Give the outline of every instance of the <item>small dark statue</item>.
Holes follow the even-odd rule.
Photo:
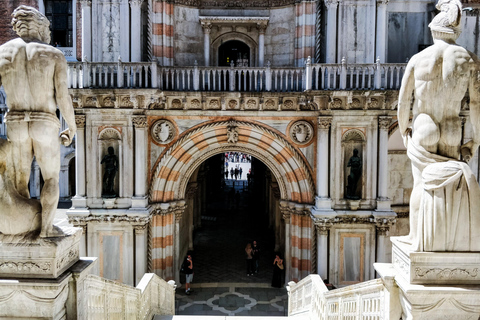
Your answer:
[[[110,146],[108,149],[108,154],[103,157],[101,164],[105,164],[105,171],[103,177],[103,182],[102,197],[109,198],[117,197],[114,189],[114,181],[117,169],[118,169],[118,162],[117,157],[114,153],[114,148]]]
[[[350,167],[350,173],[348,176],[347,194],[346,197],[348,199],[357,200],[361,198],[356,194],[357,186],[359,180],[361,176],[362,170],[362,159],[358,155],[358,150],[354,148],[353,152],[353,156],[349,160],[347,167]]]

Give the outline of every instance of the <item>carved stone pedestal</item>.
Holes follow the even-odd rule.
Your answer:
[[[0,279],[0,319],[7,319],[84,319],[83,315],[85,306],[85,301],[86,297],[83,288],[83,282],[85,278],[90,272],[95,260],[90,258],[79,260],[65,272],[56,279]]]
[[[392,238],[392,259],[394,267],[403,278],[412,284],[435,284],[439,285],[452,284],[480,284],[480,252],[414,252],[410,251],[408,245],[401,242],[396,238]]]
[[[480,286],[468,285],[457,285],[453,286],[441,285],[419,285],[411,284],[399,274],[393,264],[388,264],[376,263],[374,265],[376,272],[380,275],[386,286],[389,292],[389,300],[390,319],[399,319],[400,315],[403,320],[442,320],[446,319],[465,320],[478,320],[480,313]]]
[[[389,293],[390,319],[397,319],[401,316],[403,320],[431,319],[453,319],[457,320],[470,319],[478,320],[480,315],[480,278],[478,270],[480,266],[480,253],[472,252],[414,252],[409,250],[409,246],[399,241],[399,239],[392,238],[393,247],[392,256],[393,263],[384,264],[380,263],[374,264],[375,271],[381,276]]]
[[[0,235],[0,278],[40,278],[44,279],[49,278],[57,278],[72,265],[79,260],[79,243],[83,229],[77,228],[64,228],[65,237],[27,239],[16,236],[6,236]]]

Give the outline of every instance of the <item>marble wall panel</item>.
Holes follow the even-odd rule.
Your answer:
[[[477,12],[465,10],[462,15],[462,33],[457,41],[458,44],[464,47],[468,50],[474,53],[478,56],[480,53],[480,44],[479,40],[480,26],[480,15],[477,8]]]
[[[429,38],[425,36],[428,22],[424,12],[389,12],[387,15],[388,19],[387,26],[388,41],[387,46],[387,62],[392,63],[404,63],[415,54],[419,52],[419,45],[430,44],[432,43],[431,37]]]
[[[388,170],[389,174],[388,195],[392,202],[392,205],[408,205],[410,197],[411,190],[413,186],[413,178],[411,170],[411,163],[406,153],[402,151],[394,152],[396,151],[390,151],[388,157]]]
[[[175,6],[174,13],[174,27],[175,33],[174,48],[175,52],[174,59],[175,59],[174,64],[182,66],[193,66],[196,59],[200,64],[203,60],[204,54],[203,44],[204,38],[204,33],[199,21],[199,10],[196,8],[191,8],[180,6]]]
[[[273,66],[290,66],[294,64],[294,51],[295,37],[293,30],[295,30],[295,10],[293,6],[275,9],[270,9],[269,23],[265,35],[265,62],[270,61]]]

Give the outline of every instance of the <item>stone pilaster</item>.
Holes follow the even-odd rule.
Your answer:
[[[75,120],[77,128],[75,143],[75,158],[76,180],[76,195],[72,199],[72,206],[76,208],[87,208],[86,195],[86,158],[85,151],[86,147],[85,142],[85,133],[86,115],[76,115]]]
[[[92,61],[92,23],[91,19],[92,3],[90,0],[81,0],[82,16],[82,56],[88,61]]]
[[[202,27],[204,32],[204,62],[206,67],[209,66],[210,60],[210,36],[212,25],[209,23],[202,23]]]
[[[145,158],[146,153],[148,126],[147,120],[145,116],[133,116],[132,121],[134,126],[135,142],[134,150],[135,154],[135,176],[134,185],[135,191],[132,200],[132,209],[142,209],[147,207],[148,201],[146,194],[147,176],[146,167],[147,169],[146,156]]]
[[[259,33],[258,44],[258,59],[259,59],[258,63],[258,67],[263,67],[264,65],[265,45],[265,39],[264,41],[265,36],[265,32],[267,27],[267,23],[259,23],[258,22],[257,27]]]
[[[337,46],[336,42],[337,36],[337,18],[338,0],[329,0],[324,2],[327,8],[327,21],[328,29],[326,37],[327,38],[326,43],[327,52],[326,55],[326,63],[336,63]]]
[[[148,272],[148,254],[147,256],[148,248],[148,229],[149,223],[143,223],[145,224],[134,225],[135,249],[135,286],[138,285],[144,274]]]
[[[315,207],[312,211],[314,215],[322,215],[326,214],[329,215],[333,213],[331,206],[331,200],[329,197],[329,134],[332,121],[332,117],[322,116],[318,118],[317,141],[317,150],[316,154],[317,160],[316,192]]]
[[[129,1],[131,12],[130,22],[131,44],[130,48],[131,50],[131,62],[141,62],[141,47],[142,49],[141,40],[141,6],[144,0],[131,0]]]
[[[387,5],[390,0],[381,0],[377,2],[377,12],[376,19],[377,17],[376,28],[376,48],[375,53],[382,63],[386,61],[386,54],[387,32],[386,34],[387,26]]]
[[[332,225],[331,223],[317,222],[315,226],[317,234],[317,274],[319,274],[322,279],[328,279],[328,242],[329,232]]]
[[[378,157],[378,189],[377,210],[382,211],[390,211],[390,202],[388,198],[388,177],[389,173],[388,168],[388,131],[392,118],[388,116],[380,116],[378,120],[379,132]]]

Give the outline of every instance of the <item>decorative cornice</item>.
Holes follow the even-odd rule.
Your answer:
[[[103,222],[112,223],[125,222],[137,225],[142,225],[147,224],[151,221],[151,216],[144,217],[134,216],[128,216],[124,215],[120,216],[110,215],[92,215],[88,216],[68,216],[68,220],[70,224],[81,227],[87,223],[94,222],[98,223]]]
[[[319,129],[329,129],[331,125],[333,118],[331,117],[320,116],[322,117],[318,117],[318,123]]]
[[[323,226],[330,227],[335,224],[375,224],[379,228],[388,228],[396,222],[396,218],[376,218],[373,216],[368,216],[366,217],[364,216],[346,215],[343,215],[330,218],[314,218],[315,224],[317,226]]]
[[[235,16],[231,17],[227,16],[202,16],[199,17],[202,27],[210,26],[214,24],[233,24],[237,25],[242,24],[248,24],[257,26],[260,25],[267,25],[269,21],[269,17],[241,17]]]

